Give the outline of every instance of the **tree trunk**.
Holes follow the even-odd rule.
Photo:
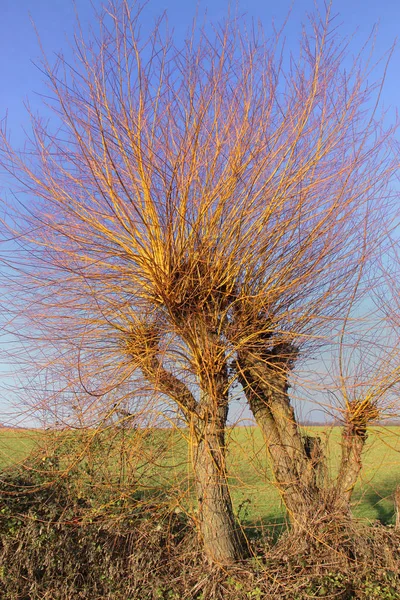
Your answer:
[[[267,446],[276,483],[286,506],[293,529],[301,530],[315,530],[319,525],[333,519],[350,513],[350,500],[362,466],[361,458],[367,435],[367,423],[377,417],[377,410],[369,401],[357,399],[349,403],[346,413],[346,421],[342,435],[342,455],[338,478],[334,487],[328,490],[326,479],[326,463],[319,440],[301,435],[288,394],[288,375],[297,351],[289,345],[282,344],[268,350],[262,350],[261,346],[254,350],[245,348],[238,352],[237,364],[239,377],[255,419],[263,434]]]
[[[318,521],[326,512],[326,504],[321,492],[318,471],[323,471],[322,464],[323,456],[315,456],[315,451],[311,451],[309,439],[303,439],[295,418],[288,394],[287,373],[282,365],[275,366],[273,362],[268,362],[250,353],[242,353],[238,355],[239,377],[254,417],[264,437],[277,487],[288,512],[289,518],[293,529],[305,531],[309,529],[313,521]]]
[[[209,421],[206,414],[203,420],[198,420],[194,428],[196,432],[192,438],[194,442],[193,453],[193,464],[198,504],[199,527],[205,552],[210,561],[222,565],[231,563],[246,557],[248,553],[247,541],[243,532],[234,515],[227,479],[224,436],[224,423],[219,423],[211,413]]]
[[[400,486],[399,484],[396,488],[394,496],[395,517],[395,528],[400,531]]]
[[[190,436],[190,445],[198,506],[198,526],[205,554],[211,562],[223,565],[245,558],[248,554],[247,540],[234,515],[227,479],[225,448],[225,431],[229,399],[228,394],[229,382],[225,357],[215,340],[215,334],[211,333],[194,319],[192,323],[192,342],[196,348],[200,348],[200,354],[206,364],[199,366],[200,400],[197,401],[185,383],[165,368],[157,355],[158,351],[158,341],[152,330],[147,345],[141,353],[141,364],[143,372],[158,390],[173,399],[181,409],[189,426]],[[135,343],[136,352],[139,346]]]
[[[349,512],[350,508],[350,502],[353,491],[362,467],[362,461],[361,457],[367,437],[366,424],[357,427],[349,420],[344,426],[342,434],[342,454],[336,486],[336,496],[338,505]]]

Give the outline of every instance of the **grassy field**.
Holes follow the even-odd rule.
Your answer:
[[[137,480],[143,488],[147,488],[150,495],[155,488],[172,489],[170,497],[186,505],[192,502],[192,477],[187,445],[181,432],[163,430],[156,432],[126,432],[121,443],[121,432],[116,445],[114,437],[113,451],[107,450],[108,463],[112,463],[113,469],[121,480],[121,473],[134,469],[138,474]],[[265,447],[260,432],[257,428],[237,428],[228,432],[229,470],[231,474],[231,488],[236,511],[244,522],[255,526],[280,524],[285,515],[278,495],[273,485],[270,470],[267,463]],[[393,491],[400,482],[400,427],[380,427],[370,431],[364,454],[364,466],[361,477],[354,494],[354,514],[358,517],[390,523],[393,519]],[[11,467],[18,464],[43,444],[44,433],[36,431],[3,429],[0,433],[0,468]],[[313,427],[308,429],[312,435],[319,435],[326,447],[330,460],[329,467],[330,475],[335,476],[340,454],[340,429],[336,427],[328,429]],[[104,457],[96,456],[96,472],[106,467]],[[90,446],[94,457],[93,442]],[[58,434],[58,440],[65,434]]]
[[[400,480],[400,427],[379,427],[370,432],[363,457],[364,467],[353,496],[355,516],[372,520],[378,519],[388,524],[393,520],[393,493]],[[271,473],[268,467],[261,435],[258,429],[251,430],[239,430],[232,435],[231,472],[238,474],[234,483],[234,495],[237,506],[248,498],[248,521],[266,523],[281,520],[283,512],[278,495],[271,483]],[[319,435],[326,447],[326,451],[329,458],[329,475],[335,477],[338,468],[340,455],[340,428],[334,427],[328,429],[313,427],[306,430],[313,435]]]
[[[38,444],[42,438],[42,432],[30,430],[1,428],[0,431],[0,468],[2,468],[22,462],[32,451]]]

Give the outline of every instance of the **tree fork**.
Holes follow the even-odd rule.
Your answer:
[[[186,384],[164,367],[159,356],[159,333],[148,325],[148,336],[143,328],[141,334],[141,347],[136,340],[133,345],[136,349],[136,359],[146,377],[156,389],[172,398],[181,408],[189,427],[189,442],[192,453],[192,461],[198,505],[198,526],[205,553],[210,562],[225,565],[245,558],[248,554],[247,540],[235,517],[228,485],[226,466],[225,431],[227,415],[227,400],[225,390],[227,385],[225,368],[219,373],[214,373],[214,396],[202,391],[199,403],[193,396]]]

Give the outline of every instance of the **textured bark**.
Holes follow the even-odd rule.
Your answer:
[[[228,409],[228,381],[225,360],[218,360],[218,349],[207,331],[202,339],[210,342],[209,346],[205,345],[202,352],[214,352],[217,356],[213,362],[214,370],[204,371],[205,377],[201,384],[201,398],[197,401],[185,383],[165,368],[158,356],[158,347],[154,337],[146,344],[146,351],[142,353],[141,360],[142,371],[157,390],[173,399],[181,409],[189,425],[190,435],[190,446],[192,453],[196,492],[198,503],[198,524],[205,554],[211,562],[223,565],[245,558],[248,554],[247,540],[235,517],[228,485],[226,466],[225,431]]]
[[[292,527],[296,529],[306,529],[314,515],[324,509],[317,481],[316,467],[320,468],[321,458],[317,462],[312,453],[308,453],[296,421],[288,394],[287,374],[284,369],[248,353],[241,352],[238,357],[239,376],[251,409],[265,439],[276,483],[288,512]]]
[[[321,439],[317,436],[303,435],[303,442],[306,454],[312,468],[312,473],[313,485],[318,487],[320,489],[325,489],[327,482],[327,467],[326,458],[321,443]]]
[[[342,434],[342,454],[336,486],[336,493],[337,503],[349,511],[351,497],[362,467],[362,454],[367,436],[366,429],[366,424],[357,427],[350,421],[345,424]]]
[[[196,424],[196,441],[193,448],[193,466],[195,478],[198,507],[199,527],[206,555],[210,561],[220,564],[228,564],[244,558],[248,555],[247,541],[234,515],[227,479],[224,434],[224,426],[211,415],[208,421],[207,416]]]
[[[394,499],[395,513],[395,527],[396,529],[400,530],[400,485],[398,485],[395,491]]]
[[[342,436],[342,454],[338,477],[335,486],[328,491],[326,479],[326,464],[319,440],[308,436],[301,436],[288,395],[287,372],[284,361],[278,362],[272,353],[267,359],[258,357],[253,354],[241,352],[238,357],[240,379],[256,421],[262,431],[267,446],[276,483],[288,512],[293,530],[308,530],[340,514],[344,515],[350,513],[350,500],[362,466],[362,453],[367,435],[367,422],[374,414],[368,406],[368,415],[358,409],[363,403],[356,403],[349,407]],[[357,422],[353,419],[357,414]]]

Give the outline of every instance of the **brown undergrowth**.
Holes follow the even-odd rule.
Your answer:
[[[400,598],[400,531],[378,524],[370,526],[338,514],[332,519],[317,518],[309,531],[284,532],[276,542],[267,528],[259,530],[250,541],[251,557],[232,566],[211,566],[205,559],[193,524],[189,516],[166,508],[161,497],[144,498],[143,494],[132,485],[132,492],[116,501],[91,489],[80,486],[85,493],[77,494],[76,480],[83,475],[78,468],[50,484],[47,471],[33,462],[18,470],[3,471],[0,478],[0,595],[5,600],[119,600],[252,600],[305,600],[310,598],[367,599],[394,600]]]

